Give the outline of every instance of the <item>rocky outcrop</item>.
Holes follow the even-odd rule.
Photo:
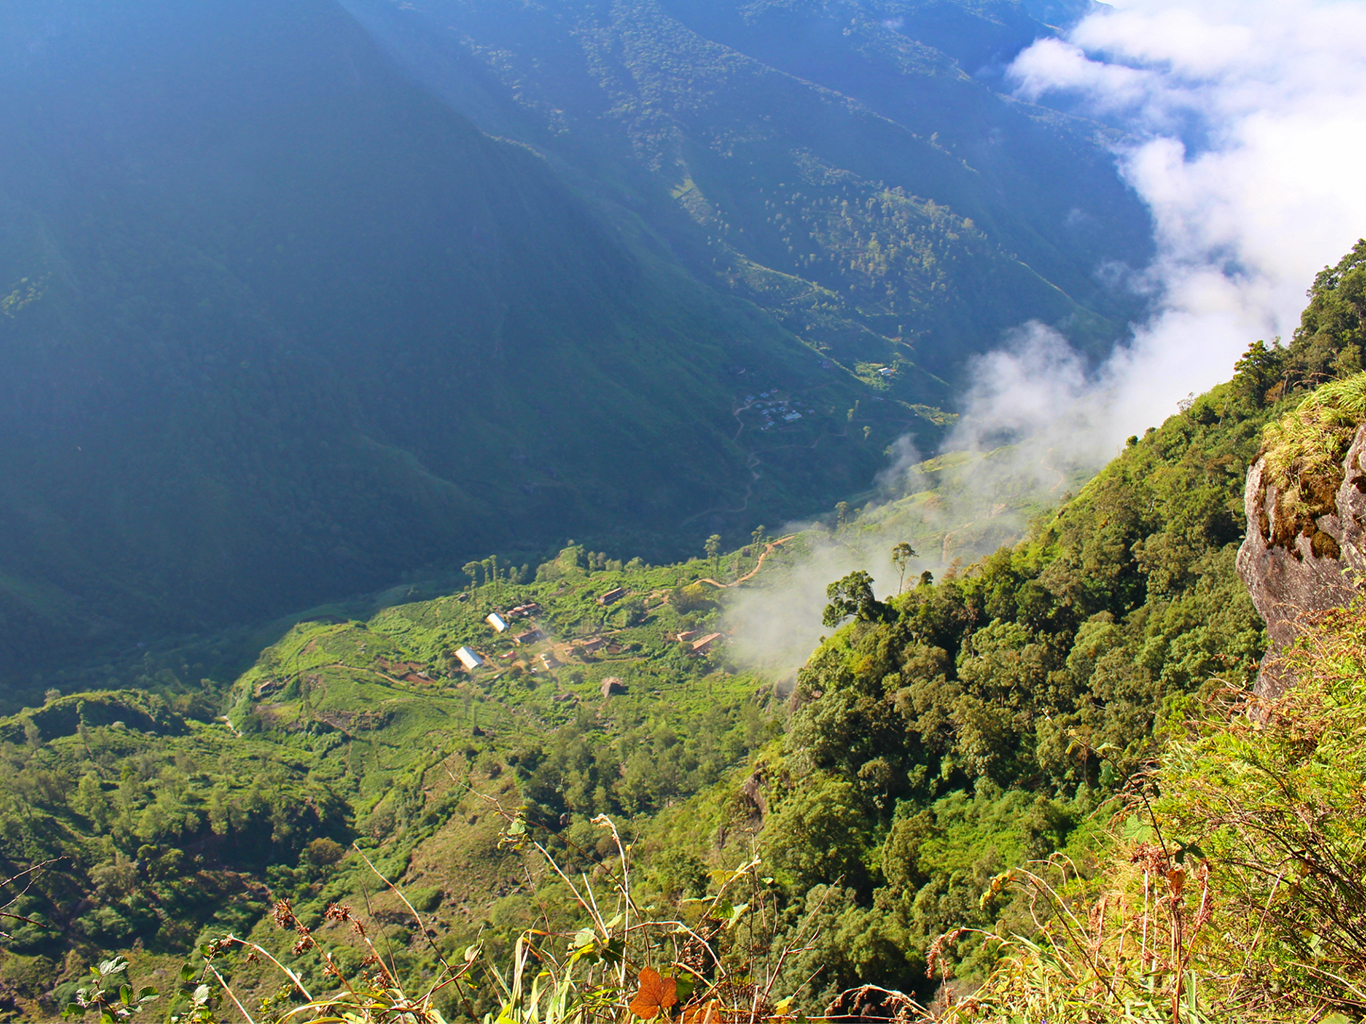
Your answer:
[[[1261,696],[1276,697],[1294,681],[1277,656],[1299,635],[1302,625],[1316,614],[1348,605],[1360,592],[1355,582],[1366,577],[1366,424],[1358,429],[1342,464],[1343,474],[1336,492],[1335,511],[1304,523],[1288,537],[1274,525],[1288,519],[1276,504],[1281,497],[1276,486],[1266,480],[1264,462],[1260,458],[1249,471],[1244,494],[1249,531],[1237,557],[1237,568],[1267,626],[1269,642],[1255,691]]]

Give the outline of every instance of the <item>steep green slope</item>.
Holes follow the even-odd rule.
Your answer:
[[[628,567],[573,546],[532,573],[486,563],[469,570],[486,581],[463,592],[389,607],[368,618],[313,616],[286,632],[230,690],[223,721],[164,673],[165,698],[113,693],[60,697],[3,725],[5,866],[12,871],[54,854],[73,858],[42,873],[16,909],[39,923],[19,929],[3,969],[15,1008],[33,1018],[74,987],[71,965],[128,950],[140,975],[173,967],[192,942],[233,928],[278,946],[266,913],[269,898],[292,897],[305,920],[316,920],[329,900],[360,906],[369,870],[343,846],[354,837],[419,902],[448,960],[486,928],[494,951],[564,894],[498,846],[499,813],[516,805],[567,865],[586,870],[611,858],[587,819],[610,813],[639,841],[641,898],[695,896],[706,868],[746,856],[756,832],[780,916],[772,924],[779,947],[802,927],[824,926],[791,967],[801,977],[822,969],[807,1006],[861,980],[924,992],[924,947],[939,932],[966,923],[1016,922],[1023,906],[978,904],[993,875],[1023,859],[1087,841],[1087,814],[1151,748],[1151,721],[1165,699],[1216,675],[1247,678],[1260,651],[1260,626],[1232,568],[1239,461],[1250,457],[1265,410],[1237,393],[1241,380],[1210,394],[1136,444],[1019,547],[885,604],[853,592],[860,619],[824,644],[800,676],[800,704],[782,741],[745,763],[774,733],[761,680],[724,670],[724,648],[703,661],[689,658],[674,634],[713,628],[716,588],[698,577],[744,575],[756,552],[666,568]],[[388,898],[374,904],[407,972],[435,971],[433,957]],[[531,600],[540,606],[498,635],[484,617]],[[490,666],[466,673],[455,651],[471,646]],[[966,975],[985,964],[971,941],[958,948]],[[239,986],[256,993],[256,967],[233,961]],[[595,599],[621,585],[627,596],[609,605]],[[790,557],[787,543],[770,551],[777,567]],[[513,641],[534,623],[548,635]],[[591,653],[572,641],[604,641]]]
[[[924,958],[931,939],[958,926],[991,925],[1002,912],[1012,919],[1018,908],[978,907],[978,898],[997,872],[1080,839],[1094,804],[1150,753],[1152,721],[1170,695],[1197,688],[1212,675],[1248,683],[1262,649],[1262,626],[1233,566],[1239,542],[1242,474],[1256,450],[1262,413],[1233,399],[1233,385],[1224,385],[1137,442],[1019,545],[883,604],[855,577],[844,581],[857,620],[822,645],[799,676],[802,706],[791,719],[782,758],[765,768],[774,814],[764,827],[768,850],[798,905],[836,886],[828,911],[832,933],[864,935],[855,946],[824,942],[811,958],[826,963],[831,993],[866,978],[927,995]],[[970,975],[976,942],[959,947]],[[810,853],[823,846],[839,852],[824,863]]]
[[[924,969],[931,940],[960,927],[982,929],[945,956],[967,978],[979,977],[997,952],[983,932],[1031,932],[1028,887],[995,903],[992,877],[1056,850],[1084,853],[1098,824],[1091,812],[1162,749],[1155,727],[1169,707],[1208,685],[1236,691],[1251,686],[1265,642],[1264,627],[1234,566],[1245,528],[1242,496],[1245,472],[1267,441],[1262,429],[1333,371],[1358,367],[1355,297],[1364,272],[1361,243],[1338,266],[1318,275],[1301,328],[1287,348],[1251,345],[1234,377],[1139,439],[1017,545],[886,602],[877,599],[865,574],[851,575],[832,587],[829,625],[854,618],[814,654],[799,678],[801,706],[791,719],[781,755],[761,766],[773,812],[763,831],[767,850],[798,907],[822,901],[830,935],[860,936],[858,943],[823,942],[809,962],[826,964],[832,992],[866,979],[931,996]]]
[[[838,361],[901,369],[888,383],[899,398],[940,404],[934,375],[950,376],[968,354],[996,345],[1002,331],[1032,318],[1057,325],[1083,346],[1099,351],[1140,311],[1135,296],[1100,283],[1099,267],[1144,264],[1151,254],[1149,222],[1143,207],[1119,179],[1098,127],[1008,100],[976,75],[986,63],[1007,59],[1046,29],[1014,4],[846,2],[820,4],[708,2],[615,4],[562,0],[541,4],[438,0],[398,7],[375,0],[348,0],[348,8],[398,55],[415,77],[484,127],[528,141],[593,190],[642,218],[703,277],[750,297]]]
[[[24,681],[57,651],[107,638],[140,640],[265,616],[392,582],[404,571],[509,546],[535,551],[568,533],[604,535],[628,527],[657,549],[732,524],[722,509],[769,517],[831,498],[870,475],[895,423],[864,444],[843,417],[863,387],[746,305],[708,293],[663,254],[606,221],[525,148],[490,138],[404,80],[344,12],[327,2],[102,5],[9,3],[0,14],[0,78],[10,99],[0,118],[0,530],[0,673]],[[818,393],[779,434],[817,452],[826,472],[755,460],[731,413],[739,394],[769,388]]]
[[[717,587],[695,581],[719,569],[732,577],[753,569],[757,558],[741,553],[665,567],[627,566],[572,545],[531,575],[485,562],[481,585],[428,600],[393,601],[365,620],[315,614],[291,628],[231,685],[220,706],[167,671],[144,682],[162,693],[128,690],[50,696],[46,705],[0,721],[0,870],[7,876],[54,857],[10,910],[31,919],[15,929],[0,958],[0,999],[32,1019],[46,1019],[75,990],[75,965],[123,951],[143,973],[177,966],[195,943],[229,931],[270,933],[269,899],[293,898],[301,914],[316,918],[333,899],[363,906],[375,878],[346,844],[356,840],[429,911],[445,954],[457,957],[492,922],[495,942],[535,910],[520,858],[497,847],[502,820],[488,801],[496,799],[560,833],[554,845],[572,864],[588,869],[602,857],[589,817],[600,812],[640,821],[717,783],[777,732],[770,691],[759,678],[729,669],[723,646],[694,654],[676,635],[715,633]],[[455,654],[465,644],[478,650],[488,665],[468,673]],[[514,625],[500,635],[485,620],[496,609]],[[628,592],[618,601],[600,605],[596,597],[621,587]],[[405,947],[412,937],[395,928],[393,939]],[[537,602],[525,617],[508,609]]]
[[[1299,596],[1317,599],[1318,609],[1296,618],[1296,637],[1270,656],[1255,692],[1216,677],[1199,696],[1170,701],[1160,717],[1161,748],[1141,776],[1112,802],[1076,870],[1061,862],[1016,866],[992,879],[990,902],[1008,893],[1034,900],[1041,924],[1031,936],[996,929],[999,961],[960,1018],[988,1023],[1058,1015],[1100,1020],[1122,1011],[1133,1019],[1268,1022],[1317,1018],[1342,1024],[1359,1016],[1366,950],[1361,938],[1366,905],[1362,882],[1364,845],[1362,735],[1366,709],[1361,680],[1366,658],[1366,609],[1359,595],[1329,579]],[[1347,450],[1366,417],[1366,373],[1322,383],[1262,431],[1261,466],[1280,491],[1289,521],[1274,528],[1311,531],[1315,520],[1338,511],[1323,507],[1323,493],[1341,483]],[[1355,296],[1361,284],[1361,247],[1321,279],[1291,351],[1253,351],[1243,370],[1355,364]],[[1244,565],[1239,568],[1251,588],[1261,580]],[[1269,690],[1268,673],[1290,684]]]

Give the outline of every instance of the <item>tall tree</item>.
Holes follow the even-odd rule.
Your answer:
[[[858,570],[829,585],[826,591],[830,601],[823,614],[822,623],[828,627],[837,627],[846,619],[852,616],[862,621],[876,621],[882,619],[887,611],[887,605],[876,600],[873,591],[873,579],[867,571]]]
[[[891,552],[891,560],[897,567],[900,574],[897,594],[901,594],[904,588],[904,580],[908,561],[917,554],[908,542],[903,541],[895,545]]]
[[[721,538],[719,534],[713,534],[707,538],[704,544],[704,549],[707,556],[713,563],[713,575],[719,574],[719,555],[721,542]]]

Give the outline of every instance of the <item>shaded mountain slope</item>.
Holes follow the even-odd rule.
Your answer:
[[[431,0],[399,6],[378,0],[344,1],[418,79],[487,129],[525,140],[555,158],[577,181],[641,215],[698,274],[757,301],[803,337],[845,362],[901,365],[892,392],[911,401],[926,401],[937,376],[952,375],[968,354],[996,345],[1003,331],[1031,318],[1056,324],[1085,347],[1103,348],[1141,308],[1134,296],[1104,284],[1096,274],[1103,265],[1142,265],[1151,254],[1150,223],[1141,203],[1121,182],[1096,126],[1011,100],[990,88],[1000,63],[1047,29],[1014,4],[793,3],[591,3],[578,0],[512,4],[482,0]]]
[[[277,3],[9,4],[0,13],[6,107],[0,115],[0,385],[5,399],[0,415],[0,599],[5,667],[21,669],[47,646],[136,629],[147,635],[264,614],[389,581],[408,568],[599,528],[629,520],[665,536],[690,514],[745,505],[754,459],[735,442],[734,393],[744,387],[824,388],[832,403],[791,427],[789,440],[824,445],[836,467],[826,479],[773,469],[752,495],[754,509],[824,499],[875,467],[874,447],[843,442],[847,386],[764,316],[706,291],[594,212],[526,148],[493,140],[404,80],[344,12],[323,0]]]

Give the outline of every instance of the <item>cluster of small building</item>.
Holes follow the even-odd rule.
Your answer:
[[[487,663],[486,659],[468,646],[462,646],[454,652],[455,656],[464,666],[468,670],[472,671],[478,668],[484,667]],[[537,657],[547,671],[559,667],[560,663],[552,652],[544,652]],[[511,657],[511,652],[501,657]]]
[[[491,613],[484,619],[493,629],[495,633],[502,634],[510,628],[510,620],[523,617],[537,610],[539,606],[534,603],[528,603],[509,610],[504,613]],[[531,629],[512,637],[513,641],[520,646],[524,644],[532,643],[545,638],[546,634],[540,629],[533,625]]]
[[[510,631],[512,620],[530,615],[539,610],[539,606],[533,601],[501,612],[491,612],[484,619],[497,635]],[[589,657],[599,652],[614,654],[624,650],[621,646],[600,635],[569,642],[569,652],[580,657]],[[718,632],[704,634],[700,629],[679,634],[676,639],[687,646],[689,654],[700,655],[712,650],[724,635]],[[487,665],[487,659],[466,645],[454,651],[454,655],[469,671]],[[510,637],[517,645],[522,646],[545,640],[547,635],[539,628],[533,625],[530,629]],[[628,595],[629,591],[624,587],[617,587],[596,596],[596,604],[605,607],[616,603]],[[546,671],[557,668],[562,665],[553,651],[547,651],[536,656]],[[513,657],[510,651],[498,657],[505,659]]]
[[[758,395],[747,395],[745,408],[753,408],[759,412],[764,420],[759,430],[767,430],[780,421],[790,423],[802,418],[803,413],[796,408],[790,407],[790,400],[778,398],[778,391],[763,391]],[[807,413],[814,411],[808,408]]]
[[[539,610],[537,602],[528,602],[500,612],[492,612],[484,619],[496,634],[503,634],[509,630],[513,621],[530,616]],[[469,671],[487,665],[487,660],[467,645],[455,651],[455,656]],[[510,637],[519,647],[546,639],[545,632],[533,624],[531,628]],[[539,655],[539,660],[547,671],[560,665],[553,653],[547,652]],[[499,657],[505,658],[512,657],[510,652]]]

